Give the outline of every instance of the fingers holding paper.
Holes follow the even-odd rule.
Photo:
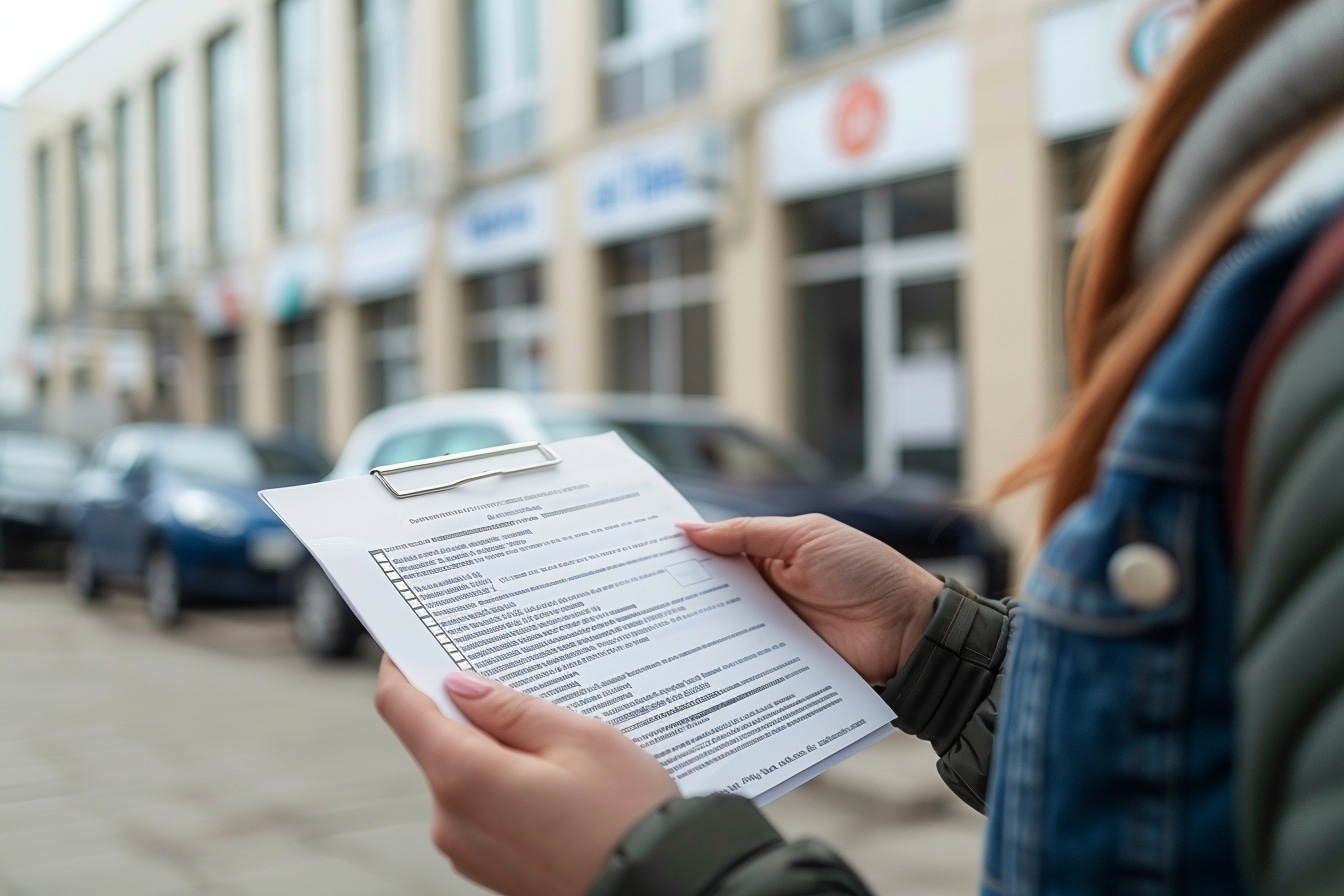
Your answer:
[[[943,582],[889,546],[830,517],[812,514],[798,517],[741,517],[713,524],[679,523],[689,539],[700,548],[722,555],[746,554],[771,586],[803,620],[871,684],[883,683],[895,675],[918,643],[932,614],[933,605]]]
[[[450,672],[444,687],[471,725],[444,717],[432,700],[413,687],[389,660],[383,658],[376,699],[378,710],[426,774],[435,803],[434,842],[460,873],[507,896],[562,896],[586,893],[618,840],[642,817],[679,793],[675,784],[659,763],[612,727],[483,678]]]

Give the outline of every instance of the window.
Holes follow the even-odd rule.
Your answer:
[[[177,262],[178,235],[177,228],[177,92],[175,71],[169,68],[156,76],[152,85],[153,119],[153,170],[155,258],[159,268],[169,268]]]
[[[1050,394],[1061,407],[1069,392],[1071,384],[1067,358],[1066,310],[1068,274],[1072,257],[1082,226],[1084,209],[1099,178],[1112,132],[1108,130],[1057,143],[1051,147],[1051,159],[1054,176],[1055,210],[1054,282],[1047,316],[1051,333],[1048,363]]]
[[[245,117],[244,86],[244,64],[241,41],[237,31],[228,31],[208,44],[208,127],[210,231],[213,250],[217,256],[227,257],[238,253],[243,247],[244,221],[244,197],[243,170],[245,147],[243,140],[243,124]]]
[[[131,198],[130,194],[131,170],[131,149],[129,101],[123,97],[116,102],[113,108],[113,188],[114,218],[113,244],[116,281],[123,291],[129,279],[131,265],[130,232]]]
[[[80,124],[73,131],[71,141],[73,176],[73,277],[75,301],[81,304],[88,303],[91,291],[92,252],[91,188],[92,144],[87,124]]]
[[[612,384],[617,391],[704,395],[713,393],[713,300],[711,247],[708,227],[701,226],[617,245],[606,250],[612,350]]]
[[[876,37],[887,31],[904,25],[927,12],[947,7],[949,0],[784,0],[789,53],[796,58],[812,57],[858,41]]]
[[[212,338],[209,347],[209,358],[211,371],[213,419],[217,422],[236,424],[241,420],[241,389],[239,341],[237,334],[227,334]]]
[[[417,397],[418,390],[416,336],[412,298],[405,296],[367,304],[363,310],[363,332],[366,369],[366,404],[369,411]]]
[[[282,360],[282,390],[284,418],[289,428],[317,443],[321,441],[322,411],[322,363],[319,325],[316,316],[308,316],[285,323],[281,330]]]
[[[36,273],[37,301],[40,311],[50,307],[54,285],[52,238],[52,193],[50,152],[47,147],[40,147],[34,156],[35,210]]]
[[[473,386],[485,388],[505,388],[523,391],[541,391],[547,387],[546,356],[547,319],[540,303],[539,266],[529,266],[490,274],[468,281],[467,288],[470,299],[471,369]]]
[[[403,195],[410,187],[407,0],[358,0],[360,104],[360,194],[365,202],[372,203]]]
[[[503,161],[531,150],[537,143],[540,100],[539,79],[538,0],[470,0],[466,5],[467,14],[466,45],[468,96],[465,111],[465,136],[468,156],[472,163],[479,166]]]
[[[317,0],[280,0],[276,7],[278,90],[279,225],[286,234],[310,231],[317,224],[320,196],[319,164],[320,144],[319,105],[320,101],[319,8]]]
[[[601,53],[601,107],[604,120],[615,121],[630,118],[698,94],[704,89],[707,29],[707,0],[602,0],[603,47]]]

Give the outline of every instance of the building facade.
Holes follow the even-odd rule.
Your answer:
[[[257,430],[297,429],[334,451],[363,414],[394,401],[472,386],[714,395],[746,419],[803,436],[842,468],[881,480],[914,470],[940,473],[980,491],[1046,432],[1062,396],[1061,271],[1105,136],[1130,110],[1148,72],[1189,24],[1193,0],[480,0],[145,0],[33,85],[22,99],[29,348],[35,387],[54,421],[91,401],[117,415],[236,421]]]

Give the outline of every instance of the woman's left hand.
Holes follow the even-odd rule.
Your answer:
[[[581,896],[589,890],[615,846],[641,818],[679,794],[675,783],[657,761],[613,727],[479,677],[451,672],[444,685],[460,710],[475,726],[449,719],[384,656],[375,701],[380,714],[398,736],[426,775],[434,803],[433,841],[463,876],[508,896]]]

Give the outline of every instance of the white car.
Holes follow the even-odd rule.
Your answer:
[[[1007,588],[1009,580],[1009,550],[981,518],[965,510],[950,486],[928,478],[904,477],[888,487],[835,476],[821,458],[799,443],[763,433],[728,416],[712,399],[621,395],[569,396],[527,394],[481,389],[402,403],[370,414],[354,429],[328,479],[368,474],[373,467],[517,442],[552,441],[614,430],[672,482],[707,520],[746,515],[792,515],[822,512],[877,537],[936,572],[952,575],[971,587],[992,594]],[[301,650],[315,656],[334,657],[352,654],[363,629],[315,562],[309,561],[299,574],[294,603],[294,635]]]

